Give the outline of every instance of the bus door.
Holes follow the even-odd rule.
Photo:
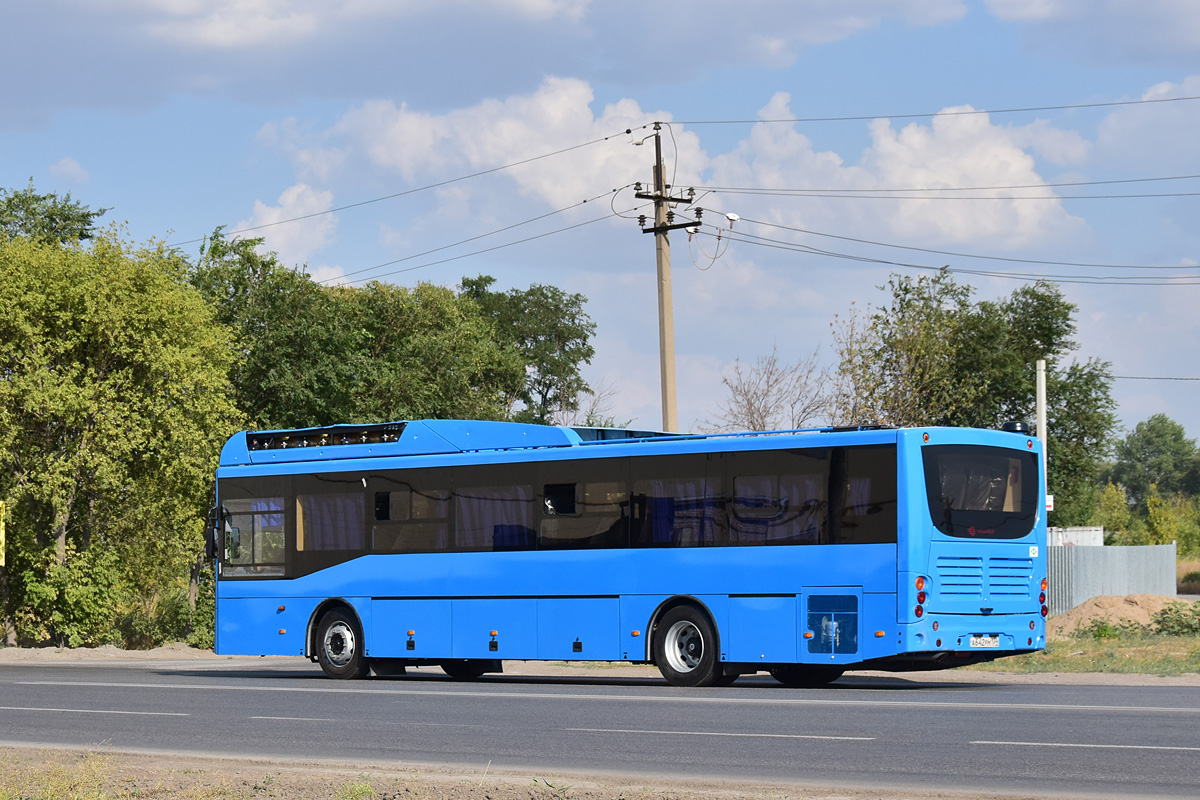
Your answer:
[[[801,645],[800,661],[804,663],[849,663],[862,660],[860,653],[860,640],[863,620],[861,587],[806,587],[803,596],[803,613],[800,621]]]

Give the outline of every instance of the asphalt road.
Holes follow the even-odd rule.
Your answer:
[[[330,759],[383,764],[466,765],[547,773],[624,774],[661,782],[673,778],[801,783],[1128,797],[1196,797],[1200,790],[1200,687],[1077,686],[967,683],[848,676],[827,689],[789,689],[763,675],[726,688],[680,689],[651,678],[606,678],[601,669],[557,678],[497,676],[470,683],[454,682],[433,669],[404,678],[343,682],[329,680],[307,662],[274,660],[216,664],[0,664],[0,740],[7,744],[104,745],[122,749],[277,758]]]

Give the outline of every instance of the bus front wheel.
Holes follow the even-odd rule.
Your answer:
[[[363,655],[363,639],[356,621],[351,614],[336,608],[322,616],[317,631],[317,661],[327,676],[338,679],[357,679],[365,677],[370,669],[367,660]]]
[[[692,606],[678,606],[666,612],[656,626],[653,641],[653,651],[656,663],[663,677],[670,683],[677,686],[712,686],[723,676],[719,660],[716,631],[706,614]]]
[[[816,688],[825,686],[841,677],[844,671],[842,668],[824,665],[806,665],[794,664],[792,665],[778,665],[770,670],[770,674],[778,681],[786,686]]]

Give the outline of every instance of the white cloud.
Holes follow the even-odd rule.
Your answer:
[[[138,9],[149,15],[144,28],[152,36],[171,42],[216,49],[239,49],[265,45],[277,46],[315,40],[346,27],[366,20],[375,25],[395,24],[399,20],[420,20],[432,13],[424,3],[400,0],[342,0],[332,3],[322,0],[124,0],[110,0],[111,4]],[[570,20],[583,17],[591,0],[494,0],[492,10],[542,23],[560,17]],[[463,0],[441,0],[438,10],[443,13],[462,13],[478,7]]]
[[[998,18],[1027,25],[1035,43],[1040,47],[1056,51],[1079,50],[1107,64],[1118,58],[1135,62],[1166,63],[1182,58],[1193,63],[1196,55],[1200,53],[1200,3],[1191,0],[1041,0],[985,0],[987,7]]]
[[[1106,117],[1100,126],[1096,145],[1099,158],[1140,167],[1166,170],[1166,174],[1194,173],[1200,166],[1200,102],[1187,101],[1174,103],[1156,103],[1118,108]],[[1161,82],[1143,93],[1140,99],[1154,99],[1200,95],[1200,75],[1193,75],[1179,83]]]
[[[74,158],[68,157],[64,157],[50,167],[49,172],[53,177],[74,183],[87,183],[90,177],[89,173]]]
[[[897,131],[884,119],[871,123],[873,143],[862,163],[874,173],[881,186],[951,188],[1022,186],[1046,182],[1036,171],[1035,160],[1020,145],[1032,138],[1046,142],[1051,139],[1045,126],[1037,123],[1035,128],[1013,129],[993,125],[986,114],[954,115],[954,111],[971,111],[966,107],[945,109],[927,125],[912,123]],[[1012,249],[1067,234],[1083,223],[1065,212],[1059,199],[951,201],[920,199],[888,202],[888,221],[893,230],[911,237],[931,237],[939,241]],[[975,194],[1004,197],[1054,196],[1050,190],[1000,190],[955,194],[958,198]]]
[[[712,183],[717,186],[810,189],[826,195],[851,190],[994,187],[1045,183],[1027,147],[1049,156],[1057,163],[1084,159],[1088,145],[1079,135],[1038,122],[1022,127],[995,126],[986,114],[953,114],[971,108],[947,108],[928,124],[912,123],[898,130],[883,118],[869,124],[872,143],[856,164],[846,165],[839,153],[815,150],[810,140],[788,124],[759,122],[733,152],[713,158]],[[813,230],[878,239],[882,233],[928,245],[960,243],[1010,249],[1073,233],[1082,223],[1064,211],[1059,199],[952,201],[933,199],[853,199],[828,195],[809,200],[764,198],[733,195],[719,198],[724,211],[735,211],[744,217]],[[765,119],[792,118],[788,94],[777,94],[759,114]],[[995,191],[1003,197],[1037,193],[1032,190]]]
[[[609,140],[504,170],[523,195],[541,198],[552,207],[566,207],[637,178],[649,182],[652,151],[631,146],[623,131],[638,128],[653,119],[669,119],[665,112],[652,116],[630,99],[608,105],[597,114],[590,109],[594,93],[585,81],[549,77],[534,93],[485,102],[443,114],[434,114],[385,101],[370,101],[347,113],[332,129],[318,138],[366,160],[372,168],[393,172],[416,184],[497,168],[611,136]],[[685,131],[675,133],[680,165],[689,167],[679,180],[693,182],[705,160],[695,134]],[[298,158],[312,158],[310,150],[299,149]]]
[[[337,225],[336,215],[323,213],[332,208],[333,194],[328,191],[316,190],[304,184],[297,184],[286,189],[280,196],[277,205],[269,206],[256,200],[252,216],[234,226],[234,230],[258,229],[245,232],[243,237],[261,237],[265,240],[260,249],[277,252],[282,263],[296,267],[307,263],[311,255],[331,242]],[[274,223],[314,215],[300,223],[274,225]]]

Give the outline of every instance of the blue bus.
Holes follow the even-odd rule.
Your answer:
[[[846,669],[925,670],[974,663],[1044,648],[1047,608],[1045,503],[1040,443],[1019,423],[1012,430],[832,428],[762,433],[695,435],[457,420],[419,421],[236,433],[222,448],[208,546],[216,562],[216,652],[220,654],[305,655],[335,679],[403,673],[405,666],[436,665],[460,680],[502,670],[502,660],[585,660],[654,664],[671,685],[719,686],[764,670],[786,685],[817,686],[838,679]]]

